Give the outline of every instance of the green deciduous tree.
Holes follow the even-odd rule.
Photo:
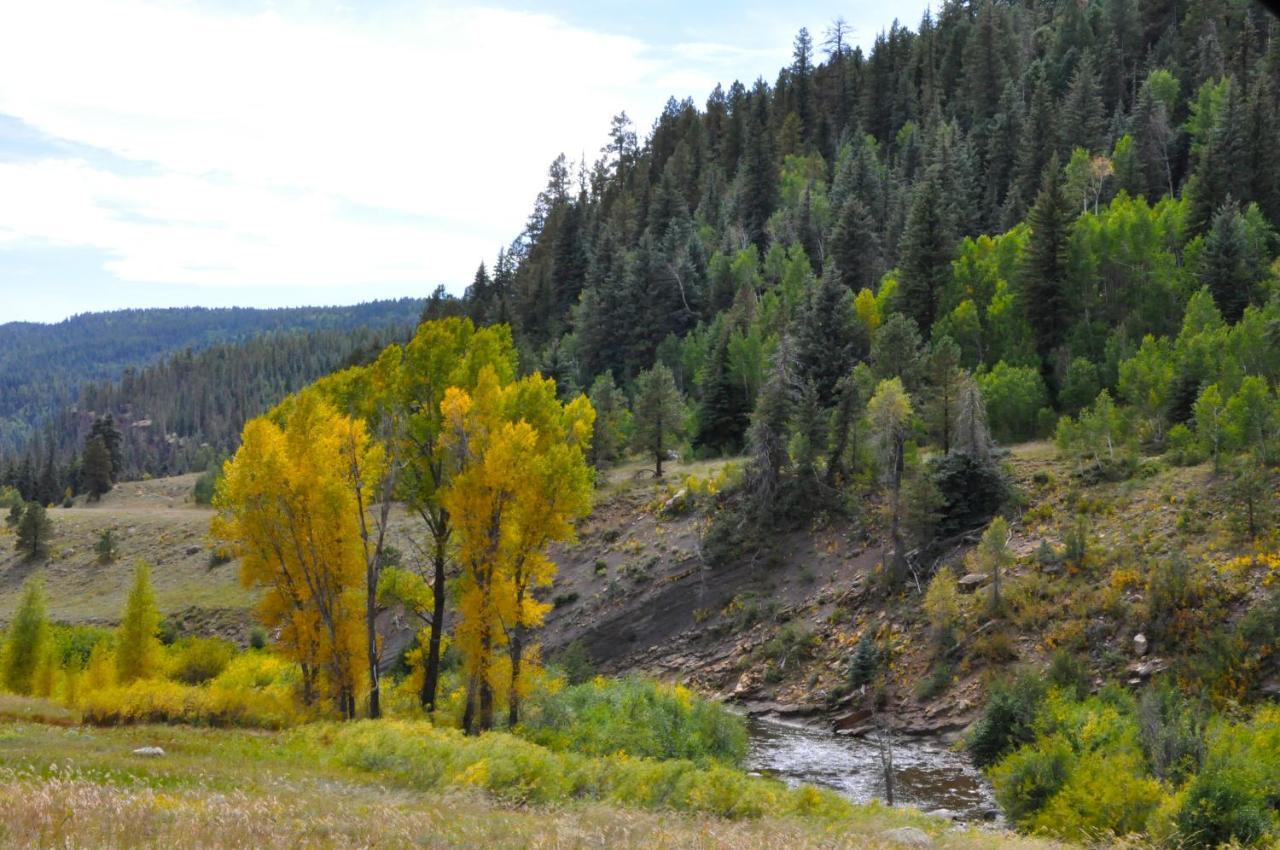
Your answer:
[[[4,646],[3,662],[4,684],[7,690],[20,694],[32,693],[36,671],[49,648],[49,632],[44,591],[39,581],[30,577],[24,584],[22,596],[9,627]]]
[[[150,579],[150,566],[140,561],[135,568],[133,583],[127,598],[117,636],[115,657],[116,663],[116,677],[119,684],[126,684],[137,679],[152,677],[158,673],[161,660],[158,632],[160,617]]]

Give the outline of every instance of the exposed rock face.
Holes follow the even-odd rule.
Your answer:
[[[1134,636],[1133,643],[1134,654],[1139,657],[1145,657],[1149,649],[1148,641],[1144,634],[1139,633]]]
[[[144,746],[133,750],[132,754],[139,756],[153,758],[162,757],[166,754],[162,747],[155,746]]]
[[[962,593],[973,593],[979,588],[987,584],[989,577],[984,574],[971,573],[964,576],[957,581],[958,590]]]

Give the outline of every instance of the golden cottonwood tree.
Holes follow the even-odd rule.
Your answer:
[[[554,382],[535,375],[504,385],[493,368],[483,368],[472,392],[455,386],[447,390],[441,405],[444,424],[440,440],[454,473],[439,500],[454,522],[457,558],[461,571],[458,586],[460,621],[454,631],[468,681],[464,727],[469,731],[492,729],[495,697],[506,694],[509,724],[518,722],[520,699],[529,687],[531,670],[536,666],[537,647],[530,643],[531,631],[541,625],[549,606],[536,598],[535,591],[552,583],[556,568],[545,552],[549,543],[573,538],[573,520],[589,511],[592,480],[586,458],[595,412],[583,396],[564,406],[556,399]]]
[[[424,523],[429,536],[429,561],[421,573],[430,590],[430,597],[418,591],[411,603],[416,607],[429,602],[421,703],[429,711],[434,709],[438,689],[442,643],[444,637],[447,569],[453,542],[454,520],[441,499],[458,467],[441,440],[444,423],[441,405],[450,387],[472,392],[482,372],[490,372],[501,385],[515,380],[517,357],[508,325],[478,328],[467,318],[449,318],[421,323],[410,343],[386,349],[374,367],[362,413],[397,464],[395,492]]]
[[[316,392],[308,390],[288,399],[269,415],[246,424],[240,449],[227,464],[214,502],[218,512],[212,524],[213,535],[242,558],[241,579],[246,585],[266,588],[258,609],[265,624],[280,629],[280,644],[303,667],[304,699],[309,703],[323,687],[345,717],[353,717],[366,663],[362,630],[366,566],[361,537],[361,505],[370,504],[370,483],[381,479],[382,449],[370,440],[363,422],[342,415]],[[360,486],[353,487],[349,475],[354,464],[364,470]]]

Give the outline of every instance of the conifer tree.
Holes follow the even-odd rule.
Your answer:
[[[1229,195],[1213,216],[1211,228],[1205,236],[1199,273],[1201,283],[1208,287],[1224,319],[1231,324],[1238,321],[1249,303],[1253,281],[1246,260],[1248,250],[1242,217]]]
[[[855,293],[863,288],[874,289],[883,271],[883,260],[881,244],[876,228],[864,204],[856,194],[850,194],[840,209],[828,240],[827,261],[832,264],[842,284]]]
[[[615,383],[612,372],[607,370],[596,377],[591,387],[589,397],[596,414],[589,458],[593,467],[598,471],[605,469],[620,457],[624,448],[623,423],[627,414],[625,398]]]
[[[864,326],[858,321],[854,307],[854,294],[840,282],[834,269],[829,268],[811,290],[794,326],[795,363],[798,380],[813,382],[821,405],[828,406],[833,398],[836,384],[868,350]]]
[[[160,622],[160,616],[150,578],[150,567],[144,562],[139,562],[136,567],[132,586],[128,595],[117,637],[116,648],[116,681],[123,685],[138,679],[149,678],[157,674],[160,661],[160,643],[157,635]]]
[[[671,371],[665,364],[660,363],[637,378],[634,406],[634,439],[636,447],[655,461],[655,477],[662,478],[662,465],[667,453],[674,447],[683,431],[685,410],[683,401]]]
[[[1070,206],[1063,191],[1061,170],[1055,154],[1049,162],[1040,191],[1028,217],[1031,233],[1022,270],[1028,315],[1035,333],[1037,350],[1043,359],[1062,342],[1067,322],[1066,309],[1067,249],[1071,217]]]
[[[748,434],[748,444],[751,461],[748,474],[749,486],[755,516],[761,523],[772,524],[775,518],[775,510],[781,492],[782,472],[789,460],[786,443],[787,429],[793,413],[796,393],[792,347],[789,337],[783,337],[775,354],[769,376],[758,397]]]
[[[943,336],[933,342],[926,364],[926,369],[930,392],[927,413],[930,429],[945,455],[950,452],[957,440],[961,383],[964,373],[960,368],[960,348],[949,336]]]
[[[52,532],[52,524],[43,505],[35,501],[27,503],[17,528],[16,550],[33,559],[42,559],[48,556]]]
[[[7,690],[20,694],[32,694],[36,671],[47,651],[49,640],[45,595],[39,580],[33,577],[24,582],[23,593],[8,630],[3,656],[4,685]]]
[[[927,334],[938,316],[939,304],[944,289],[950,281],[955,237],[952,226],[946,215],[946,200],[943,196],[942,181],[936,172],[931,171],[915,191],[901,246],[902,257],[899,282],[899,296],[903,311],[914,320],[921,333]]]
[[[740,383],[733,380],[730,374],[729,345],[729,332],[726,326],[721,331],[708,359],[704,365],[700,390],[701,396],[697,411],[697,424],[696,443],[723,454],[739,450],[748,422],[748,401]]]
[[[91,501],[96,501],[113,488],[113,467],[111,457],[104,441],[101,436],[90,437],[86,444],[83,465],[84,482]]]

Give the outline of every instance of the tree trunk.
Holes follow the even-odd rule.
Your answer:
[[[378,655],[376,627],[377,599],[378,568],[375,559],[370,559],[367,563],[366,590],[366,642],[370,689],[368,709],[368,718],[377,719],[381,717],[380,702],[380,677],[378,667],[379,660]]]
[[[518,724],[520,704],[517,686],[521,668],[524,645],[524,639],[523,628],[517,624],[512,630],[509,650],[512,666],[511,682],[508,706],[508,728],[513,728]]]
[[[435,709],[439,678],[441,649],[445,612],[446,556],[447,532],[435,535],[434,571],[433,582],[433,609],[423,685],[420,697],[421,704],[425,711],[432,713]],[[447,518],[442,509],[440,525],[447,527]]]

